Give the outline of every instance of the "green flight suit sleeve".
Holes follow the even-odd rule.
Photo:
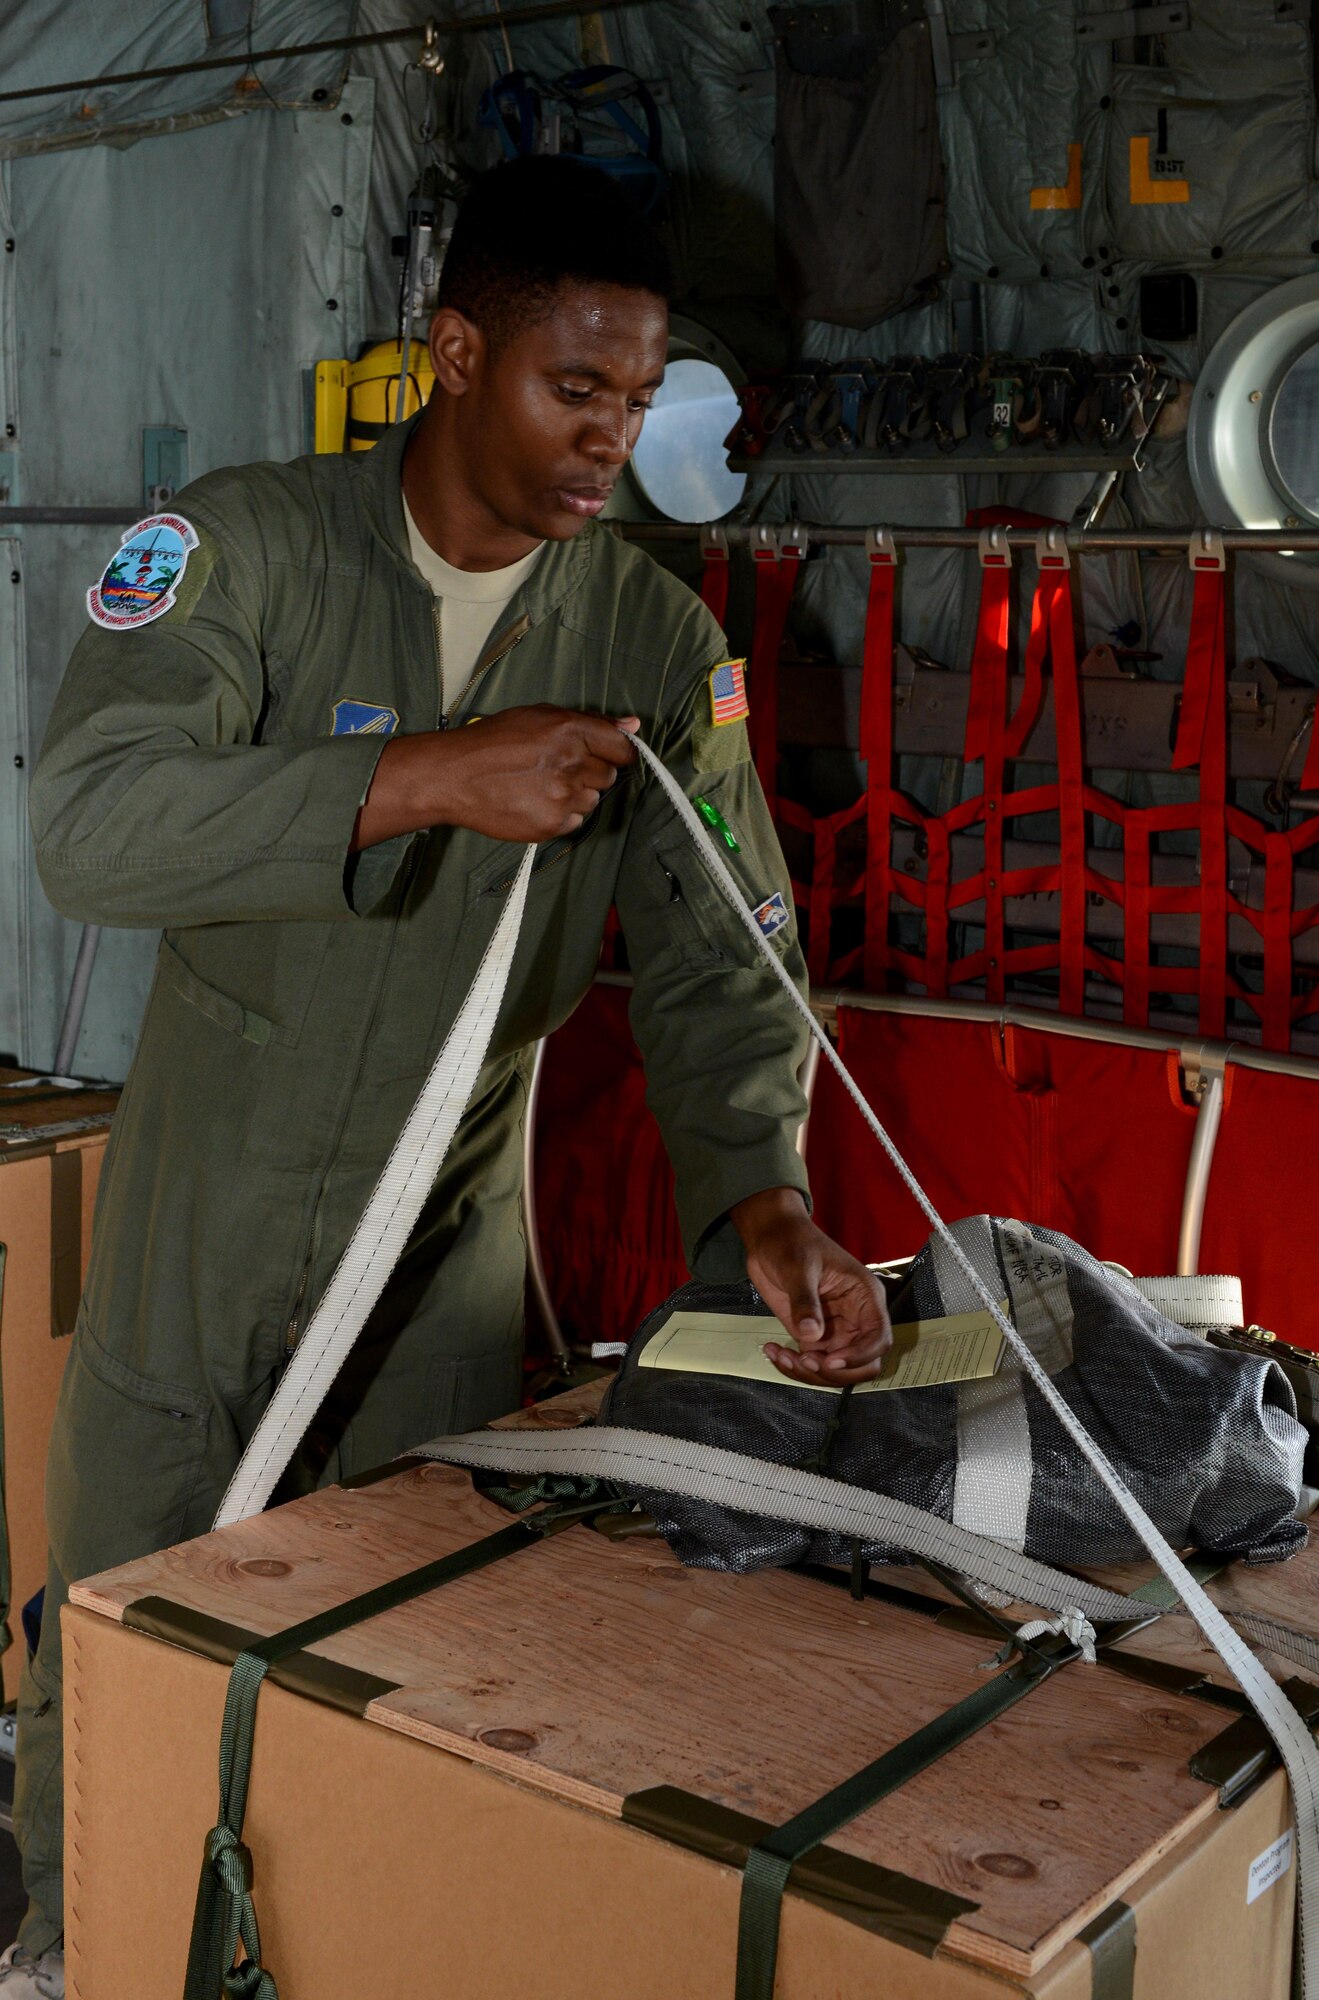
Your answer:
[[[169,612],[144,627],[113,632],[91,624],[76,646],[59,692],[32,782],[30,808],[40,877],[53,905],[73,919],[114,925],[172,928],[236,920],[334,919],[364,912],[383,896],[407,842],[391,842],[348,863],[351,833],[385,738],[347,735],[269,744],[254,742],[265,699],[260,581],[234,540],[192,506],[188,513],[199,536]]]
[[[630,1014],[647,1075],[647,1101],[657,1117],[676,1176],[678,1209],[689,1266],[712,1282],[744,1276],[743,1250],[727,1214],[732,1204],[767,1187],[796,1186],[809,1201],[808,1179],[795,1143],[807,1106],[797,1078],[808,1045],[807,1031],[709,875],[656,781],[643,777],[617,885],[617,905],[636,982]],[[722,815],[739,845],[734,853],[720,840],[719,849],[753,907],[780,893],[789,914],[793,908],[788,873],[750,757],[744,723],[710,724],[709,658],[656,748],[689,797],[705,797]],[[807,992],[807,977],[792,918],[771,940],[801,990]]]

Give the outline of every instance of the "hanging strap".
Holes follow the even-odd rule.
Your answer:
[[[726,621],[731,569],[731,554],[727,533],[723,527],[716,523],[701,527],[700,542],[703,559],[703,572],[700,593],[702,599],[722,629]]]
[[[972,661],[964,752],[966,763],[985,758],[989,746],[991,718],[997,705],[1000,710],[1006,705],[1010,599],[1012,587],[1012,555],[1005,528],[991,527],[981,531],[979,546],[982,580]]]
[[[446,1556],[251,1645],[234,1661],[227,1690],[220,1744],[220,1816],[206,1839],[182,2000],[279,2000],[275,1979],[261,1964],[261,1946],[253,1898],[252,1853],[242,1842],[259,1692],[268,1668],[336,1634],[528,1547],[613,1503],[608,1500],[549,1507]],[[240,1966],[233,1963],[240,1937],[247,1957]]]
[[[793,540],[772,529],[759,528],[750,547],[755,569],[755,616],[750,668],[750,739],[754,764],[771,813],[777,809],[778,723],[778,667],[789,607],[806,551],[806,537],[798,530]]]
[[[1226,558],[1220,533],[1204,529],[1190,542],[1189,559],[1195,580],[1181,712],[1171,768],[1178,771],[1199,764],[1200,910],[1199,939],[1199,1026],[1203,1034],[1221,1038],[1226,1032],[1227,993],[1228,891],[1226,808],[1227,768],[1225,610]]]
[[[1081,1016],[1085,1000],[1086,835],[1085,831],[1083,726],[1076,652],[1070,557],[1061,529],[1043,530],[1036,543],[1039,574],[1036,602],[1040,628],[1047,638],[1052,667],[1059,809],[1060,853],[1059,1007],[1063,1014]]]
[[[894,619],[897,554],[892,536],[886,529],[867,530],[866,545],[871,569],[864,638],[859,750],[867,768],[867,841],[864,892],[864,979],[869,991],[883,991],[886,982],[891,859]]]

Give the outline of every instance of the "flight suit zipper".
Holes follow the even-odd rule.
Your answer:
[[[459,709],[464,706],[481,679],[510,653],[531,628],[532,622],[529,615],[524,613],[516,623],[487,646],[478,660],[472,676],[462,693],[442,716],[441,727],[451,726]],[[439,609],[437,604],[435,614],[438,647],[441,643],[439,633]]]

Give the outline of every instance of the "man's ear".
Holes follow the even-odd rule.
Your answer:
[[[452,307],[442,307],[433,315],[428,338],[428,347],[436,381],[447,394],[458,397],[469,393],[475,376],[486,356],[486,339],[481,329]]]

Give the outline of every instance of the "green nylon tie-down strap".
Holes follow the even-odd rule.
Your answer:
[[[856,1817],[892,1793],[1044,1683],[1056,1669],[1080,1657],[1079,1648],[1058,1639],[1032,1647],[1029,1658],[996,1677],[770,1833],[749,1852],[742,1881],[735,2000],[773,2000],[783,1893],[794,1864]]]
[[[262,1965],[259,1933],[253,1899],[252,1856],[242,1842],[259,1690],[269,1668],[308,1647],[518,1551],[538,1545],[549,1535],[616,1502],[596,1500],[546,1508],[463,1548],[249,1646],[232,1664],[220,1740],[220,1816],[207,1838],[196,1901],[183,2000],[279,2000],[275,1979]],[[234,1960],[240,1936],[247,1955],[237,1967]]]

